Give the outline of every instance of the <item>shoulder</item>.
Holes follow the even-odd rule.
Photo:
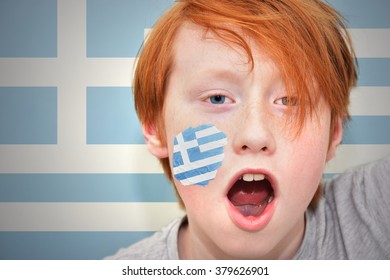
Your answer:
[[[390,207],[388,203],[390,199],[390,157],[377,161],[352,169],[326,182],[324,186],[324,194],[317,207],[306,212],[306,224],[304,240],[295,258],[300,259],[390,259]]]
[[[349,210],[356,213],[371,215],[379,220],[383,217],[386,221],[390,216],[390,208],[388,204],[390,197],[390,157],[384,157],[386,158],[361,166],[357,167],[346,172],[329,181],[325,184],[324,193],[327,202],[331,205],[335,206],[339,210]]]
[[[367,184],[371,184],[380,185],[389,183],[390,175],[390,155],[381,159],[359,167],[353,169],[346,173],[346,175],[357,177],[357,176]]]
[[[324,188],[324,196],[322,212],[324,224],[327,226],[324,235],[328,237],[334,243],[339,240],[339,248],[343,248],[344,252],[346,258],[359,259],[380,259],[390,257],[390,207],[388,203],[390,199],[390,156],[380,160],[352,169],[333,179],[327,182]]]
[[[337,196],[344,197],[349,199],[353,198],[364,197],[366,203],[367,203],[373,200],[381,200],[386,198],[390,198],[390,155],[380,160],[349,170],[336,178],[328,182],[326,191],[333,193]]]
[[[115,254],[104,259],[111,260],[123,260],[127,259],[136,260],[149,260],[178,259],[177,237],[180,226],[184,219],[176,219],[168,225],[148,238],[142,240],[126,248],[121,249]]]

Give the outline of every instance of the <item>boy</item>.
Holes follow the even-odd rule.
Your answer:
[[[155,26],[140,56],[134,80],[135,103],[149,151],[160,159],[166,175],[173,182],[186,215],[153,236],[117,253],[113,258],[126,259],[390,259],[390,211],[387,202],[390,198],[389,180],[390,159],[348,173],[318,188],[326,163],[334,157],[336,149],[342,139],[342,121],[348,118],[349,92],[356,82],[354,55],[349,36],[339,16],[332,8],[317,0],[298,1],[294,0],[184,0],[178,2]]]

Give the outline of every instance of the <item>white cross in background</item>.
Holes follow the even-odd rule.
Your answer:
[[[57,58],[0,58],[0,86],[19,87],[17,86],[57,87],[58,145],[0,145],[0,173],[163,173],[156,159],[151,156],[144,145],[86,145],[86,95],[87,87],[99,87],[114,86],[131,87],[132,81],[133,67],[135,63],[135,58],[88,58],[86,43],[87,34],[86,21],[86,0],[58,0],[57,7],[58,20],[57,39]]]

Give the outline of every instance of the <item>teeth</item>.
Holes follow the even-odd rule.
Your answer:
[[[264,174],[254,174],[254,179],[255,181],[259,181],[264,180],[265,177]]]
[[[240,179],[241,179],[247,182],[256,181],[260,181],[265,179],[265,175],[263,174],[254,174],[246,173],[248,174],[244,174]]]
[[[253,174],[244,174],[243,176],[243,180],[247,182],[249,182],[253,181],[254,177]]]

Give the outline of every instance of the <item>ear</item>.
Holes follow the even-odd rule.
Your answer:
[[[168,153],[168,149],[166,145],[164,144],[165,142],[160,139],[160,136],[157,129],[156,129],[155,125],[145,124],[142,126],[142,130],[149,152],[158,158],[167,158],[169,154]]]
[[[326,161],[329,161],[334,158],[337,148],[338,147],[342,140],[343,134],[343,129],[342,120],[343,119],[339,118],[335,121],[335,124],[331,133],[330,141],[328,151],[327,157]]]

